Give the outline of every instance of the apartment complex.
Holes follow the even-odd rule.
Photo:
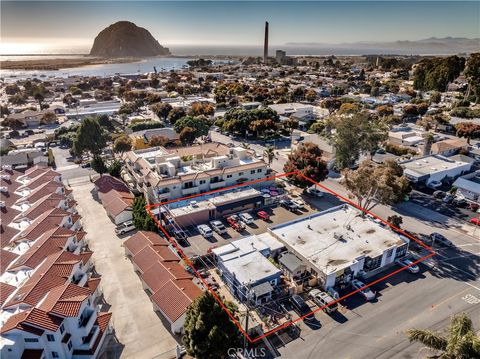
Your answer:
[[[100,276],[92,273],[93,266],[92,255],[86,242],[86,234],[82,229],[82,221],[76,210],[76,203],[70,190],[64,187],[61,175],[48,167],[36,166],[21,172],[4,165],[1,171],[0,202],[1,215],[0,230],[1,236],[0,309],[0,352],[2,358],[96,358],[110,328],[111,313],[98,311]]]
[[[267,165],[263,160],[256,158],[252,151],[239,147],[231,148],[219,143],[207,143],[188,147],[172,148],[156,147],[140,150],[131,151],[125,154],[126,171],[122,176],[134,192],[143,193],[147,199],[149,203],[159,203],[187,196],[206,192],[263,178],[267,176]]]

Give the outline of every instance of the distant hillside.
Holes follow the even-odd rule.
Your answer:
[[[448,37],[444,38],[437,38],[433,37],[431,38],[414,41],[376,42],[361,42],[334,44],[320,43],[289,43],[285,44],[287,48],[298,48],[298,47],[315,49],[326,48],[340,50],[351,50],[357,52],[359,51],[377,53],[414,54],[450,54],[478,52],[480,49],[480,38],[473,39]]]
[[[157,40],[152,36],[148,30],[137,26],[133,23],[126,21],[121,21],[111,25],[100,32],[95,39],[89,55],[106,58],[131,57],[139,57],[165,55],[170,55],[169,49],[161,46]]]

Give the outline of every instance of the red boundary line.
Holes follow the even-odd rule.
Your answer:
[[[294,171],[260,179],[226,187],[198,194],[187,196],[181,198],[160,203],[150,204],[145,207],[146,210],[166,237],[174,246],[181,256],[192,269],[197,277],[214,297],[222,308],[236,325],[250,343],[254,343],[278,331],[296,323],[311,315],[351,296],[364,289],[380,282],[407,269],[407,268],[415,265],[435,255],[434,250],[413,236],[380,217],[367,210],[343,196],[297,171]],[[252,339],[237,320],[230,312],[216,294],[197,271],[192,263],[179,247],[175,240],[171,237],[150,209],[180,201],[219,192],[225,191],[231,189],[267,181],[292,175],[300,176],[317,186],[318,186],[354,207],[368,214],[384,223],[403,235],[416,242],[429,251],[429,254],[417,260],[405,267],[400,268],[374,281],[363,287],[351,292],[324,306],[318,308],[300,317],[285,323],[269,331],[258,337]]]

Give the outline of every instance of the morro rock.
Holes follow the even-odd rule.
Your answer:
[[[148,30],[137,26],[133,23],[126,21],[120,21],[111,25],[100,32],[95,39],[89,55],[106,58],[131,57],[139,57],[165,55],[170,55],[169,49],[161,46],[157,40],[152,36]]]

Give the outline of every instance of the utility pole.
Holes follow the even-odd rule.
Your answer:
[[[249,308],[250,300],[252,295],[251,288],[252,281],[250,280],[247,285],[246,302],[246,313],[245,328],[244,343],[244,349],[247,349],[248,342],[247,341],[248,330],[249,322]]]

